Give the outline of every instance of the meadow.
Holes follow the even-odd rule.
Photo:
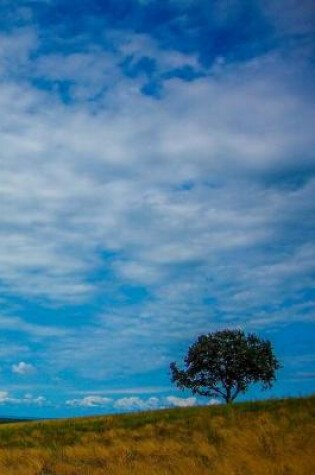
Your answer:
[[[38,422],[4,423],[0,425],[0,475],[165,475],[169,474],[188,475],[315,475],[315,428],[314,423],[315,395],[307,398],[298,398],[241,403],[230,406],[212,406],[170,409],[132,414],[80,418]]]

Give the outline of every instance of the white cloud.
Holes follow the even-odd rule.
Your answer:
[[[77,407],[98,407],[107,406],[107,408],[112,408],[118,411],[141,411],[162,409],[168,407],[186,407],[198,405],[198,401],[196,397],[188,397],[186,398],[173,396],[159,397],[152,396],[150,397],[144,397],[132,395],[116,399],[109,398],[94,394],[92,395],[86,396],[80,399],[71,399],[66,401],[66,405]],[[210,405],[215,404],[219,404],[218,400],[212,399],[208,402]]]
[[[45,406],[50,405],[49,400],[48,402],[46,398],[42,396],[34,396],[31,394],[25,394],[24,396],[20,397],[11,397],[8,391],[1,391],[0,394],[0,404],[19,405],[41,406]]]
[[[221,401],[217,399],[213,398],[211,398],[207,403],[207,405],[216,405],[221,404]]]
[[[72,406],[93,407],[104,406],[109,404],[112,400],[112,399],[106,397],[102,397],[97,395],[90,395],[81,399],[77,399],[67,400],[65,405]]]
[[[180,407],[186,407],[193,406],[197,404],[197,400],[196,397],[191,397],[185,398],[173,396],[169,396],[167,397],[166,398],[167,402],[173,406]]]
[[[33,405],[41,406],[50,404],[45,397],[41,396],[32,396],[34,395],[27,393],[29,394],[25,394],[24,398],[20,399],[21,403]]]
[[[9,397],[8,392],[6,391],[0,391],[0,403],[4,403],[8,401]]]
[[[70,406],[83,407],[96,407],[109,406],[122,411],[143,410],[150,409],[154,409],[159,407],[161,403],[159,398],[152,397],[145,399],[135,396],[125,397],[114,400],[114,399],[94,394],[92,395],[86,396],[80,399],[71,399],[66,401],[66,405]]]
[[[35,367],[31,364],[26,363],[22,361],[22,362],[17,363],[12,365],[12,372],[19,375],[27,375],[31,374],[35,372]]]
[[[147,399],[143,399],[135,396],[126,397],[115,400],[114,406],[115,408],[123,411],[146,410],[161,408],[161,402],[159,398],[155,397],[151,397]]]

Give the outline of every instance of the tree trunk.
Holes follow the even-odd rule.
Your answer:
[[[231,388],[228,387],[226,390],[226,394],[225,399],[226,404],[230,404],[234,401],[233,400],[231,393]]]

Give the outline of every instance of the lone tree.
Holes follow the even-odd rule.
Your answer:
[[[250,384],[261,382],[263,389],[271,388],[273,382],[276,378],[276,372],[280,367],[279,362],[274,355],[271,344],[268,340],[264,340],[253,334],[246,334],[240,330],[230,330],[229,329],[199,336],[197,340],[189,349],[184,361],[186,369],[182,370],[178,369],[174,361],[170,365],[172,381],[181,389],[190,388],[193,393],[208,397],[222,397],[226,403],[232,403],[239,394],[246,392]]]

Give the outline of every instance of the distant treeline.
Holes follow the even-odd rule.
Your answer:
[[[7,417],[1,417],[0,415],[0,424],[13,423],[25,422],[37,420],[39,419],[29,418],[25,418]]]

